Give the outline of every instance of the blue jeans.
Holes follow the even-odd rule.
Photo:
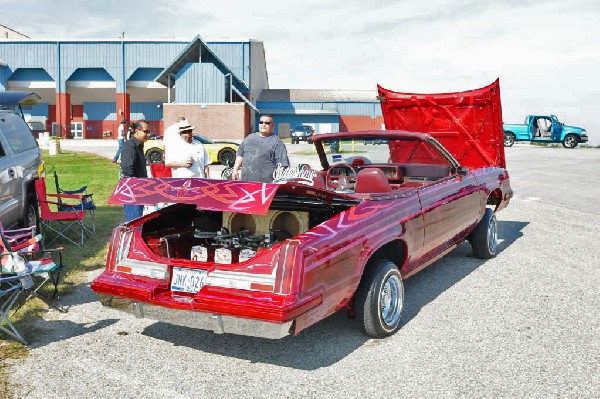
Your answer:
[[[123,138],[119,138],[118,141],[118,148],[116,153],[114,157],[113,156],[113,161],[116,162],[119,158],[123,148],[125,140]]]
[[[128,222],[142,216],[144,206],[142,205],[124,205],[125,218],[125,222]]]

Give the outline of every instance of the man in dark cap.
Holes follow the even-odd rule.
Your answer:
[[[114,157],[113,158],[113,163],[117,163],[118,160],[123,148],[123,146],[125,142],[128,138],[128,129],[126,129],[127,120],[123,118],[118,128],[118,132],[117,136],[118,140],[118,148],[116,153]]]

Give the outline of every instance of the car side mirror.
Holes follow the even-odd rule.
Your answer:
[[[460,176],[466,176],[468,174],[469,170],[469,169],[463,166],[459,166],[457,169],[457,174]]]

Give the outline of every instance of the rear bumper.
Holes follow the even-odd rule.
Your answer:
[[[227,333],[273,339],[280,339],[292,333],[293,321],[276,323],[230,316],[194,311],[162,307],[126,298],[103,294],[99,294],[100,301],[105,306],[132,314],[139,318],[147,318],[166,322],[171,324],[212,331],[219,334]]]

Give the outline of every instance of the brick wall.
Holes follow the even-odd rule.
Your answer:
[[[165,103],[163,106],[163,115],[164,127],[167,127],[176,121],[179,116],[184,116],[195,128],[195,133],[207,138],[214,139],[233,139],[240,140],[244,138],[247,134],[251,133],[250,122],[252,118],[252,112],[244,103],[224,104],[207,104],[204,109],[200,104],[169,104]]]

